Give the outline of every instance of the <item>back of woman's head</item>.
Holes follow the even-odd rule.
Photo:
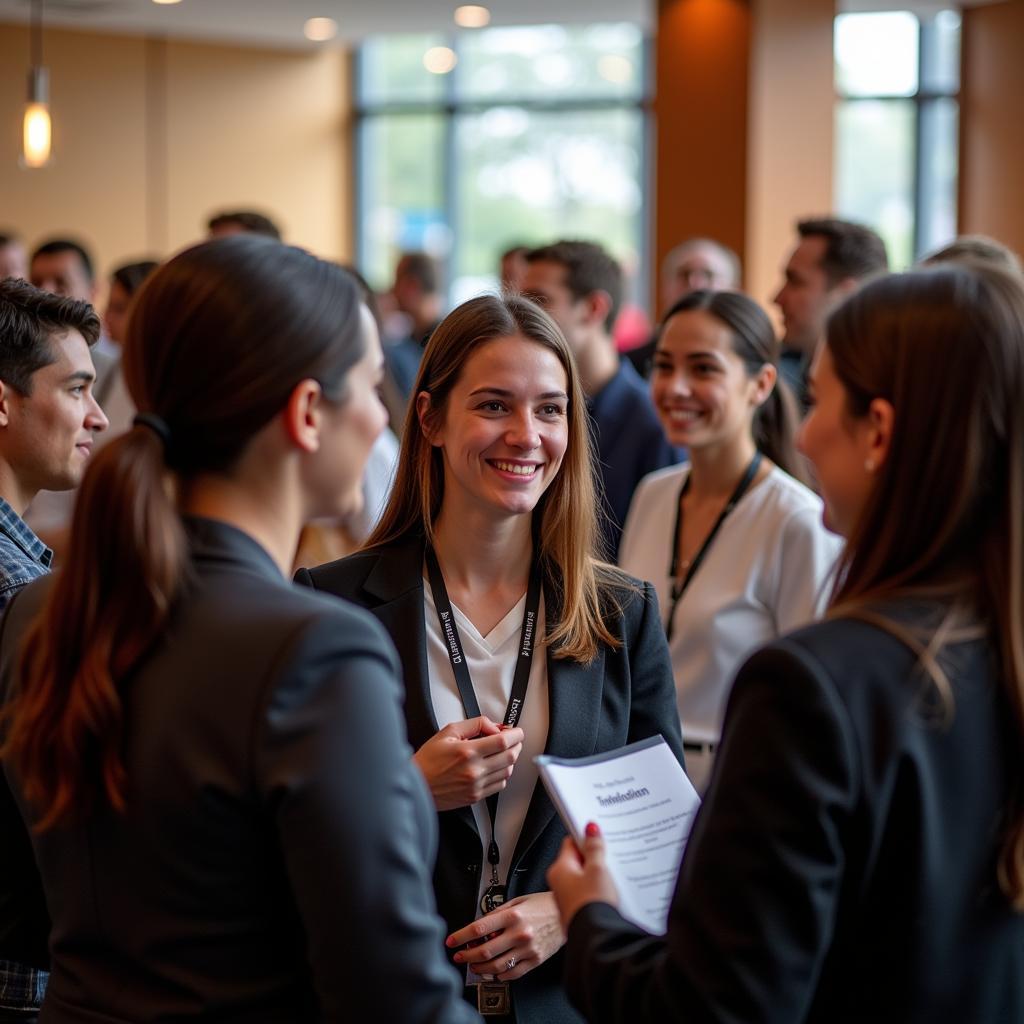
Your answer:
[[[124,806],[125,780],[121,758],[122,684],[157,639],[187,577],[186,540],[176,501],[178,485],[201,473],[228,474],[255,435],[284,409],[296,384],[309,378],[319,382],[327,400],[343,400],[347,370],[362,357],[358,287],[340,268],[268,239],[238,235],[187,249],[153,274],[140,289],[124,348],[126,385],[140,413],[134,427],[102,448],[86,472],[77,501],[67,562],[24,641],[19,691],[13,703],[5,753],[12,758],[28,799],[38,807],[41,828],[86,811],[98,795],[118,809]]]
[[[991,541],[1003,548],[1024,524],[1021,484],[1024,452],[1024,285],[1015,276],[991,267],[950,265],[879,279],[852,296],[830,316],[826,347],[846,395],[847,414],[856,420],[865,416],[873,399],[882,398],[893,406],[895,419],[889,451],[849,538],[845,592],[883,585],[892,587],[949,579],[977,578],[980,554]]]
[[[742,292],[699,290],[686,294],[669,309],[662,321],[662,329],[674,315],[692,311],[704,312],[721,322],[731,332],[733,353],[742,361],[748,375],[753,377],[766,365],[774,366],[778,372],[779,347],[771,321],[759,304]],[[798,415],[795,401],[785,382],[778,375],[772,392],[756,411],[752,423],[753,440],[758,449],[787,473],[806,483],[804,464],[796,450],[795,443]]]
[[[118,266],[111,274],[111,281],[117,283],[124,291],[128,297],[133,297],[144,282],[159,266],[159,262],[154,260],[144,260]]]
[[[944,624],[979,624],[987,628],[998,656],[1001,680],[1014,716],[1018,744],[1024,745],[1024,283],[1018,275],[987,265],[964,263],[880,279],[864,287],[830,316],[826,346],[845,393],[846,415],[853,420],[865,417],[874,399],[884,399],[894,410],[888,453],[851,531],[834,597],[834,614],[863,614],[867,607],[898,596],[939,598],[948,609]],[[1008,834],[1000,860],[1000,883],[1017,908],[1024,911],[1024,792],[1018,784],[1007,811]],[[947,714],[955,714],[955,693],[933,656],[944,629],[923,641],[925,663],[940,688]]]

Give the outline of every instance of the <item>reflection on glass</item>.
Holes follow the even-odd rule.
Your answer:
[[[928,155],[921,165],[919,212],[919,255],[936,249],[952,240],[957,232],[958,128],[958,102],[953,99],[941,99],[926,103],[921,110],[921,134],[922,152]]]
[[[839,15],[835,20],[834,37],[835,79],[837,91],[844,96],[912,96],[918,89],[919,24],[917,18],[907,10],[879,13],[855,13]]]
[[[913,258],[914,210],[914,132],[915,104],[911,101],[864,100],[837,104],[835,132],[836,148],[834,191],[837,209],[841,216],[868,224],[880,233],[887,245],[891,265],[895,270],[908,266]]]
[[[431,48],[445,45],[446,37],[440,34],[378,36],[368,39],[359,49],[359,91],[362,104],[369,105],[393,102],[407,102],[440,101],[444,95],[445,81],[424,68],[423,57]]]
[[[393,269],[402,250],[422,249],[441,257],[446,256],[449,239],[444,207],[443,158],[444,116],[432,114],[390,114],[366,119],[361,123],[359,135],[360,177],[359,229],[360,233],[360,265],[364,274],[374,287],[383,288],[390,286]]]
[[[961,21],[960,15],[956,11],[946,10],[929,17],[922,18],[921,57],[921,90],[929,92],[955,93],[959,90]]]
[[[458,234],[453,267],[453,298],[457,301],[493,283],[499,254],[513,244],[538,244],[563,236],[597,240],[628,265],[635,267],[640,249],[642,114],[633,108],[564,113],[498,106],[482,113],[458,116],[456,124],[456,185]]]
[[[567,26],[553,25],[495,28],[459,36],[460,75],[458,83],[459,98],[469,100],[527,100],[534,99],[566,101],[576,98],[634,98],[640,95],[642,87],[642,33],[635,24],[600,24],[588,26]]]

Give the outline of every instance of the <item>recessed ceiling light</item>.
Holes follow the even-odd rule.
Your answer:
[[[304,26],[304,34],[310,41],[323,42],[332,39],[337,35],[338,27],[337,23],[334,19],[327,17],[315,17],[307,20]]]
[[[153,3],[160,5],[172,5],[181,2],[181,0],[153,0]]]
[[[436,74],[446,74],[453,70],[457,62],[457,57],[454,51],[447,47],[440,46],[428,49],[423,56],[423,66],[430,72]]]
[[[464,28],[482,28],[489,24],[491,17],[489,10],[485,6],[473,5],[464,5],[457,8],[454,13],[454,20],[457,25]]]

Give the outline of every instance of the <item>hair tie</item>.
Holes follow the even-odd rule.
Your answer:
[[[152,431],[161,441],[165,449],[170,448],[171,436],[170,429],[167,424],[161,417],[154,413],[138,413],[133,420],[133,426],[142,426]]]

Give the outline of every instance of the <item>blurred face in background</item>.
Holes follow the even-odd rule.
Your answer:
[[[28,267],[26,250],[19,241],[9,241],[8,243],[0,247],[0,280],[10,277],[28,279]]]
[[[36,255],[31,262],[31,285],[54,294],[92,303],[95,299],[95,287],[78,253],[72,250]]]
[[[103,321],[106,333],[110,340],[122,345],[127,328],[131,297],[128,292],[118,280],[112,279],[110,283],[107,305],[103,315]]]
[[[697,242],[672,252],[666,262],[662,274],[662,287],[665,311],[672,307],[679,299],[696,290],[725,290],[737,287],[733,266],[725,255],[718,247],[702,242]]]

